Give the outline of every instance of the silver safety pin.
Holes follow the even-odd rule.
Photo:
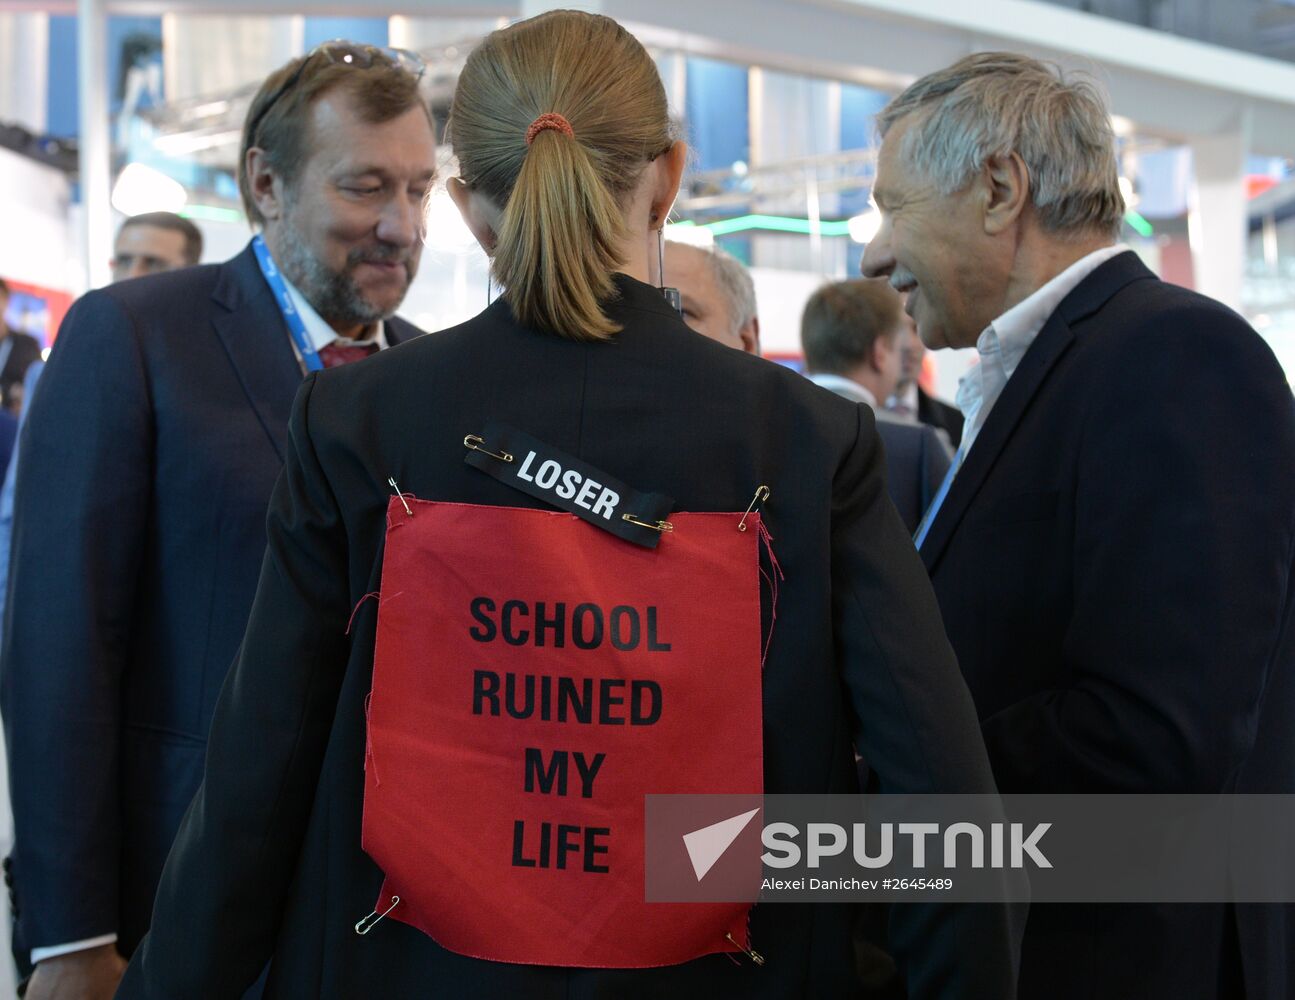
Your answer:
[[[726,939],[746,955],[756,966],[762,966],[766,963],[764,957],[753,949],[740,945],[733,937],[731,933],[725,933]]]
[[[366,935],[378,923],[384,918],[400,903],[400,896],[393,896],[391,904],[386,910],[379,914],[376,910],[367,915],[355,924],[355,930],[358,935],[362,936]]]
[[[738,525],[738,530],[746,532],[746,520],[759,504],[769,499],[771,492],[767,485],[759,485],[751,502]]]
[[[399,497],[405,509],[408,516],[412,517],[413,513],[403,494],[400,490],[396,482],[393,477],[389,477],[388,482]]]
[[[514,456],[506,451],[498,452],[493,452],[486,448],[484,439],[480,436],[468,434],[464,439],[464,446],[472,450],[476,450],[503,462],[510,463],[514,461]]]

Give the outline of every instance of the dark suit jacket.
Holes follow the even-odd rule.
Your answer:
[[[952,456],[933,427],[890,419],[884,415],[877,418],[877,431],[885,449],[887,472],[887,490],[910,534],[916,531],[922,517],[938,491],[948,470]]]
[[[16,383],[21,383],[29,366],[40,358],[41,346],[38,340],[31,335],[10,329],[6,337],[12,341],[13,345],[3,367],[0,371],[0,394],[7,404],[10,388]]]
[[[13,870],[19,948],[49,946],[117,932],[121,953],[129,955],[148,926],[157,880],[180,819],[201,778],[206,736],[219,689],[243,634],[265,545],[265,510],[285,455],[287,415],[303,377],[280,313],[249,248],[230,261],[119,284],[83,296],[68,314],[24,426],[22,472],[17,482],[10,586],[0,678],[16,828]],[[393,320],[387,330],[397,341],[414,330]]]
[[[928,394],[919,385],[918,390],[918,408],[917,417],[920,422],[943,430],[948,434],[952,447],[957,450],[961,442],[964,419],[962,414],[956,407]]]
[[[884,411],[874,411],[877,432],[883,446],[885,457],[887,491],[910,534],[915,532],[927,508],[938,491],[951,462],[952,456],[934,428],[894,416]],[[860,387],[843,376],[827,376],[809,375],[810,380],[824,388],[854,402],[866,402],[870,396]]]
[[[0,410],[0,475],[7,473],[8,466],[13,456],[15,442],[19,427],[19,419],[5,410]]]
[[[1295,792],[1295,648],[1292,644],[1292,566],[1295,538],[1295,402],[1271,351],[1238,316],[1217,303],[1156,279],[1131,252],[1103,263],[1060,304],[1011,377],[964,462],[921,550],[937,593],[950,637],[978,708],[999,787],[1005,792]],[[1234,974],[1239,942],[1247,998],[1288,999],[1295,994],[1295,929],[1283,907],[1148,906],[1032,908],[1023,952],[1021,996],[1042,999],[1237,997],[1239,985],[1218,986]]]
[[[852,732],[888,790],[985,790],[991,784],[971,705],[945,639],[920,561],[885,495],[871,412],[820,391],[781,367],[695,335],[652,288],[623,278],[610,314],[625,327],[610,343],[579,343],[518,327],[503,299],[466,324],[306,381],[293,412],[287,466],[270,505],[269,548],[246,639],[218,703],[204,780],[166,865],[153,926],[126,974],[120,998],[236,998],[273,954],[267,997],[443,996],[460,998],[835,997],[851,995],[850,906],[758,906],[751,915],[753,940],[768,962],[762,969],[718,954],[677,967],[624,971],[497,964],[450,953],[413,928],[390,920],[363,938],[352,927],[371,908],[383,876],[360,847],[366,696],[371,686],[376,601],[359,607],[350,636],[344,634],[355,604],[378,586],[391,478],[421,498],[494,505],[544,506],[464,464],[463,438],[496,418],[644,489],[664,491],[686,510],[742,510],[758,483],[773,488],[764,511],[785,576],[764,677],[766,790],[845,793],[857,789],[851,750]],[[1006,913],[953,907],[898,906],[891,937],[913,997],[1006,997],[1013,988]]]

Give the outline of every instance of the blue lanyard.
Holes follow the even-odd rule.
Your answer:
[[[285,282],[259,233],[251,242],[260,268],[278,303],[287,326],[303,362],[309,371],[321,371],[324,366],[307,332],[304,321],[293,303]]]
[[[965,456],[964,448],[959,448],[935,497],[925,513],[914,536],[915,547],[920,550],[939,511],[947,496],[955,476],[959,469]]]

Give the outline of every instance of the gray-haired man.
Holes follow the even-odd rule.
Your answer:
[[[759,324],[753,280],[742,263],[722,249],[667,241],[665,255],[665,271],[666,283],[680,290],[685,322],[696,331],[710,338],[752,354],[760,355]]]
[[[1116,240],[1123,212],[1109,114],[1096,90],[1030,58],[984,52],[916,82],[878,116],[883,139],[873,194],[884,220],[862,263],[865,275],[890,276],[929,348],[977,347],[981,360],[959,387],[958,402],[968,421],[950,485],[937,499],[916,537],[977,708],[1002,793],[1295,792],[1295,589],[1291,585],[1295,525],[1295,402],[1271,352],[1241,318],[1214,301],[1161,282]],[[1022,953],[1021,998],[1289,998],[1294,985],[1295,925],[1284,907],[1215,905],[1033,906]]]

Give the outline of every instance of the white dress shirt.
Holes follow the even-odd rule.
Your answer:
[[[913,423],[903,417],[881,407],[872,392],[861,384],[843,376],[824,373],[816,373],[805,376],[813,383],[855,403],[864,403],[871,408],[877,421],[889,423]]]
[[[317,352],[337,340],[346,346],[360,346],[376,343],[380,351],[388,346],[384,322],[380,320],[366,329],[364,337],[354,339],[341,337],[318,313],[304,296],[285,276],[283,280],[289,296],[303,323],[312,345]],[[36,947],[31,950],[31,960],[33,964],[51,958],[116,942],[118,936],[112,933],[78,941],[45,947]],[[304,371],[305,367],[295,341],[289,336],[295,354]]]
[[[852,380],[840,375],[820,373],[806,375],[810,381],[819,386],[857,403],[865,403],[876,412],[878,408],[877,400],[867,388]]]
[[[353,339],[340,337],[334,329],[323,319],[299,290],[284,276],[283,281],[293,305],[302,319],[312,345],[317,352],[336,341],[340,341],[344,346],[362,346],[376,342],[380,351],[388,346],[385,334],[385,324],[381,319],[365,330],[364,337]],[[301,362],[300,353],[293,342],[294,352]]]
[[[1118,244],[1092,252],[1079,260],[992,322],[981,334],[976,345],[980,361],[959,380],[956,403],[966,420],[960,451],[962,458],[969,452],[994,405],[1025,354],[1063,299],[1104,262],[1129,249],[1126,245]]]

